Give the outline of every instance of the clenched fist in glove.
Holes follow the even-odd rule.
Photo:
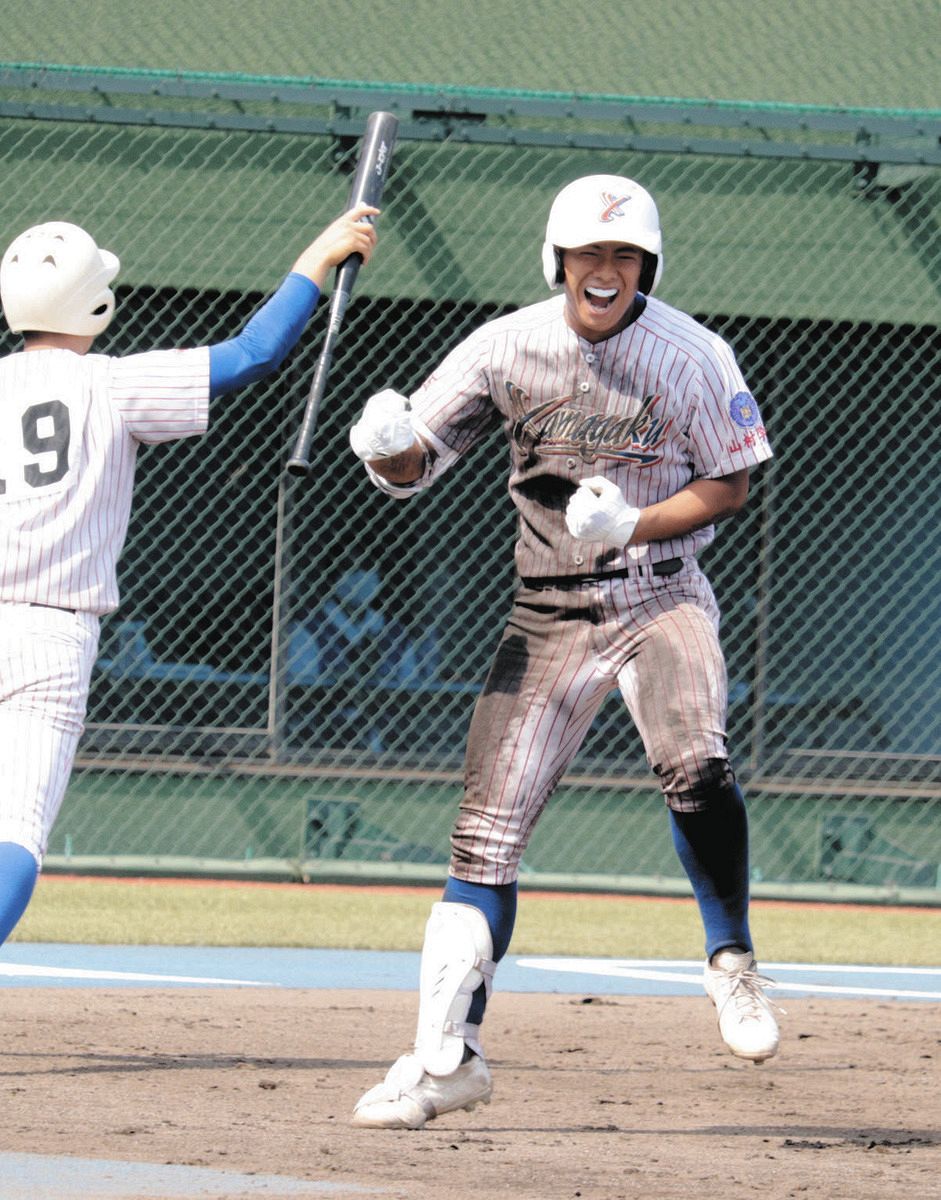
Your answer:
[[[640,516],[640,509],[631,506],[627,503],[618,487],[603,475],[582,480],[567,504],[565,517],[567,528],[572,536],[582,540],[600,542],[614,546],[625,546],[630,540]]]
[[[355,454],[364,461],[386,458],[402,453],[410,448],[416,440],[411,423],[407,398],[390,389],[385,389],[369,398],[359,419],[350,429],[350,444]]]

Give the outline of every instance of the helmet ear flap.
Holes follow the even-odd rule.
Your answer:
[[[662,254],[656,255],[644,250],[643,263],[638,285],[639,291],[648,296],[653,293],[662,275],[663,259]]]
[[[542,261],[544,277],[549,288],[554,290],[564,281],[564,275],[561,251],[547,240],[542,247]]]

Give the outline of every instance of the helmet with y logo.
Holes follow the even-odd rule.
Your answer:
[[[636,246],[644,251],[644,262],[639,289],[646,294],[652,293],[660,280],[663,267],[662,240],[658,210],[651,195],[636,182],[625,177],[610,175],[592,175],[577,179],[558,192],[550,210],[542,256],[544,274],[549,288],[556,288],[564,281],[561,250],[604,242],[616,242]]]

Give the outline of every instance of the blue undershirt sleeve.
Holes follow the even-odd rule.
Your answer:
[[[278,289],[252,317],[237,336],[210,346],[210,393],[212,397],[235,390],[262,378],[276,369],[296,344],[319,299],[320,291],[314,283],[304,275],[293,272],[287,276]]]

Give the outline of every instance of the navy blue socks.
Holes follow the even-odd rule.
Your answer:
[[[505,955],[511,939],[515,921],[517,905],[517,882],[500,885],[490,885],[473,883],[449,877],[442,898],[444,902],[468,904],[482,911],[490,928],[493,945],[493,958],[496,963]],[[482,984],[474,993],[467,1021],[472,1024],[480,1024],[486,1005],[486,987]]]
[[[38,865],[32,853],[16,843],[0,842],[0,944],[5,942],[29,904],[38,874]]]
[[[674,846],[692,886],[700,911],[705,931],[706,952],[708,957],[725,947],[734,945],[750,951],[753,947],[748,922],[749,884],[748,827],[744,798],[737,784],[730,787],[715,788],[703,810],[689,813],[670,811]]]

